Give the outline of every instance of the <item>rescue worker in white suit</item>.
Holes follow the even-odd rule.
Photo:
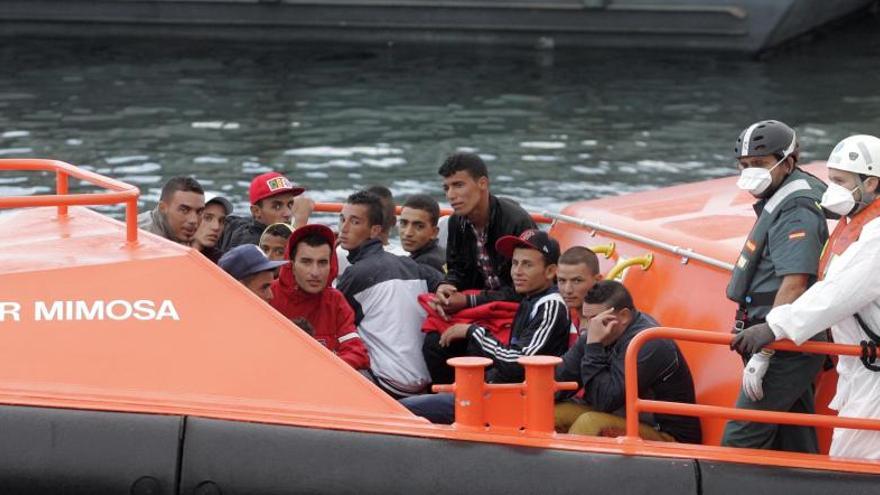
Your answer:
[[[880,336],[880,286],[875,277],[880,271],[880,138],[864,135],[847,137],[835,147],[827,163],[830,184],[822,199],[822,208],[842,217],[829,240],[820,263],[820,273],[823,277],[792,303],[775,307],[766,317],[766,323],[751,326],[734,337],[731,347],[743,352],[757,352],[774,340],[789,339],[800,345],[830,327],[835,343],[862,346],[862,357],[840,356],[837,366],[839,376],[836,394],[830,405],[840,416],[880,419],[880,365],[875,364]],[[880,431],[835,428],[829,455],[841,457],[880,459]],[[754,393],[761,393],[761,376],[749,377],[747,372],[743,379],[751,381]]]

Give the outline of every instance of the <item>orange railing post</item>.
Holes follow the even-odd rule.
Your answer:
[[[525,395],[525,429],[527,433],[551,433],[555,430],[554,409],[554,394],[560,390],[572,390],[577,389],[577,383],[571,382],[559,383],[555,381],[555,366],[563,360],[555,356],[524,356],[517,360],[525,369],[524,391]]]
[[[56,194],[52,195],[22,196],[0,197],[0,208],[40,207],[57,206],[59,218],[67,215],[69,206],[75,205],[80,206],[110,205],[122,203],[126,204],[126,240],[130,243],[137,243],[137,200],[139,196],[139,189],[132,185],[55,160],[31,159],[0,159],[0,170],[56,172]],[[92,194],[69,194],[69,180],[71,176],[110,191]]]
[[[438,385],[433,387],[434,391],[441,392],[452,392],[455,396],[455,424],[460,427],[477,429],[485,427],[484,399],[485,387],[484,376],[485,368],[492,364],[492,359],[477,357],[458,357],[447,360],[448,364],[454,367],[455,373],[455,383],[451,385]]]
[[[670,339],[720,345],[730,345],[733,335],[726,333],[662,327],[645,330],[634,337],[630,343],[625,357],[626,437],[631,440],[638,438],[638,413],[649,412],[701,417],[713,417],[756,422],[874,430],[880,431],[880,420],[810,414],[737,409],[732,407],[725,407],[638,399],[638,378],[637,359],[639,351],[645,343],[657,339]],[[768,345],[770,349],[830,355],[861,356],[861,349],[857,346],[815,342],[807,342],[799,346],[790,341],[779,341]]]

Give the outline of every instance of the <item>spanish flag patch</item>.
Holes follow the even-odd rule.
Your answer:
[[[756,250],[756,244],[751,240],[747,240],[746,244],[745,245],[748,251],[753,252]]]
[[[804,238],[806,237],[806,234],[804,230],[798,230],[800,231],[795,231],[790,233],[788,236],[789,239],[792,240]]]

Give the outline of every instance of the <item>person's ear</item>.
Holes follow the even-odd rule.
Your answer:
[[[370,228],[370,238],[372,239],[379,238],[383,232],[382,225],[376,225],[372,225]]]
[[[489,187],[489,181],[488,177],[483,176],[485,177],[480,177],[477,181],[478,187],[483,191],[488,191]]]
[[[261,218],[261,208],[256,205],[251,205],[250,207],[250,211],[252,215],[255,219],[257,219]]]
[[[548,264],[545,268],[545,277],[549,280],[553,281],[556,277],[558,265],[556,264]]]
[[[880,193],[880,190],[877,188],[880,187],[880,178],[874,176],[870,176],[863,182],[865,191],[870,191],[875,194]]]
[[[434,226],[432,227],[432,231],[431,238],[433,239],[437,239],[439,236],[440,230],[439,226]]]
[[[163,214],[167,214],[168,208],[168,204],[164,201],[160,201],[158,204],[158,208],[159,212]]]

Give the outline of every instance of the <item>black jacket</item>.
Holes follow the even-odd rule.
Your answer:
[[[224,253],[235,247],[245,244],[252,244],[259,245],[260,238],[267,226],[253,219],[253,217],[242,217],[230,215],[226,217],[226,222],[222,237],[217,244],[217,248]]]
[[[505,235],[518,235],[525,230],[536,228],[536,224],[528,213],[513,200],[489,195],[490,213],[487,228],[487,243],[486,247],[501,283],[500,291],[484,291],[469,304],[472,306],[498,300],[511,300],[515,301],[519,299],[512,287],[510,272],[510,261],[498,253],[495,248],[496,240]],[[468,220],[458,215],[452,215],[449,220],[446,253],[446,261],[447,271],[445,281],[455,286],[458,290],[477,289],[485,289],[484,277],[477,264],[476,238]]]
[[[475,324],[468,328],[468,355],[483,356],[493,360],[493,365],[486,373],[486,381],[492,383],[515,383],[524,381],[524,369],[517,361],[519,357],[531,355],[563,355],[567,348],[571,324],[567,307],[555,286],[546,290],[523,298],[513,320],[509,344],[501,343],[487,330]]]
[[[410,254],[411,258],[418,263],[426,265],[436,269],[442,274],[446,272],[446,251],[438,245],[438,241],[435,239],[430,241],[420,249]]]
[[[586,344],[587,332],[583,333],[563,357],[563,363],[557,366],[556,381],[576,381],[584,390],[583,401],[599,412],[613,413],[625,406],[624,360],[630,341],[640,332],[660,325],[651,316],[637,311],[633,321],[616,341],[606,348],[600,343]],[[644,399],[695,404],[695,393],[692,377],[688,366],[674,340],[660,339],[651,341],[643,346],[638,357],[639,396]],[[699,418],[660,414],[654,414],[654,420],[659,429],[671,435],[679,442],[700,443],[702,438]]]

